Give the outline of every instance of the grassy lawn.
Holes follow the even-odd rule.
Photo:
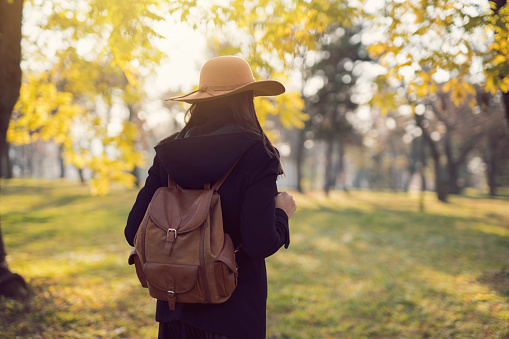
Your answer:
[[[478,197],[452,197],[449,204],[439,204],[431,193],[426,196],[426,213],[419,213],[417,196],[401,193],[335,192],[327,199],[321,194],[295,195],[299,208],[291,222],[291,246],[268,259],[269,289],[268,312],[268,338],[509,338],[509,200]],[[106,197],[90,197],[86,187],[64,181],[2,180],[1,223],[11,269],[25,277],[32,288],[33,296],[28,302],[0,300],[0,338],[95,338],[99,337],[156,338],[157,330],[154,320],[155,303],[139,285],[132,267],[126,265],[130,248],[124,240],[123,226],[137,192],[118,188]]]

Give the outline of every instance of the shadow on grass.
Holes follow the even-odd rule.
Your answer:
[[[485,260],[489,260],[491,255],[499,255],[502,259],[501,252],[493,251],[476,251],[494,246],[509,255],[509,236],[486,231],[472,226],[485,222],[483,218],[472,218],[427,214],[417,212],[385,210],[377,207],[372,213],[360,212],[356,210],[343,210],[338,215],[339,222],[342,214],[346,214],[345,218],[358,220],[357,226],[367,231],[376,234],[380,244],[389,244],[401,250],[407,249],[414,250],[420,249],[425,251],[429,254],[419,259],[427,259],[426,264],[433,264],[451,256],[464,258],[467,262],[481,262]],[[507,227],[507,224],[494,226]],[[334,213],[330,209],[328,213]]]
[[[135,305],[141,303],[143,294],[137,286],[124,285],[122,291],[111,291],[110,295],[104,295],[104,291],[95,298],[63,292],[65,288],[60,282],[55,280],[38,278],[31,281],[32,296],[29,300],[22,301],[0,298],[0,338],[51,338],[64,337],[69,338],[102,337],[106,338],[119,337],[130,338],[139,337],[137,334],[140,328],[148,326],[157,327],[153,317],[147,317],[147,312],[140,312],[140,308]],[[108,281],[100,281],[100,288],[107,287]]]
[[[509,255],[509,237],[504,230],[509,226],[503,216],[498,214],[486,214],[490,219],[490,224],[486,226],[486,218],[473,218],[388,209],[378,204],[370,203],[372,209],[368,211],[351,208],[339,209],[322,206],[316,209],[304,209],[299,212],[302,223],[313,227],[312,237],[328,237],[353,253],[360,253],[359,260],[380,260],[376,257],[378,252],[389,251],[398,256],[414,262],[421,266],[426,266],[453,276],[466,271],[476,275],[479,282],[488,286],[504,297],[509,297],[509,264],[506,259]],[[307,252],[315,250],[310,240],[303,245]],[[390,262],[380,262],[380,265],[392,266]]]
[[[39,210],[45,209],[49,207],[53,208],[56,207],[63,207],[74,204],[75,203],[80,200],[84,200],[89,199],[89,196],[88,196],[84,194],[71,194],[73,195],[68,195],[60,197],[56,199],[51,199],[51,200],[44,203],[38,205],[33,208]]]
[[[36,195],[49,196],[54,189],[54,186],[50,185],[46,182],[44,184],[38,183],[37,185],[33,185],[36,181],[33,180],[27,181],[25,185],[20,184],[19,180],[15,181],[2,179],[0,180],[1,188],[1,195]]]
[[[484,273],[478,277],[478,282],[488,285],[491,289],[495,290],[498,294],[508,299],[509,301],[509,271],[505,268],[499,271],[489,271]]]
[[[509,245],[509,236],[485,232],[474,227],[484,219],[387,209],[371,203],[369,208],[359,209],[347,207],[337,209],[325,206],[301,210],[291,226],[292,232],[291,250],[270,259],[269,276],[274,282],[269,289],[274,296],[269,302],[269,312],[276,319],[268,324],[280,333],[272,338],[285,337],[302,337],[298,329],[305,324],[310,328],[318,328],[307,332],[309,337],[388,338],[398,337],[415,338],[492,337],[509,338],[509,324],[496,310],[507,310],[507,302],[495,297],[495,293],[507,300],[507,291],[509,280],[507,257]]]

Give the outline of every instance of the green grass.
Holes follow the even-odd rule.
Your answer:
[[[291,246],[268,259],[269,290],[268,311],[268,338],[509,338],[509,199],[487,199],[481,196],[452,197],[449,204],[438,203],[431,193],[426,196],[426,213],[419,213],[417,196],[402,193],[334,192],[329,199],[320,194],[295,195],[299,209],[291,220]],[[123,226],[137,192],[117,188],[107,197],[90,197],[86,187],[62,181],[11,180],[2,182],[1,210],[2,226],[10,268],[25,277],[32,288],[33,296],[28,302],[0,300],[0,337],[83,338],[153,338],[158,333],[154,318],[155,303],[139,285],[132,267],[127,265],[127,256],[130,250],[123,237]]]

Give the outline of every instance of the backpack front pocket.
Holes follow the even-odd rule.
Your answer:
[[[198,266],[194,265],[181,265],[157,263],[145,263],[145,274],[147,278],[150,296],[162,300],[166,300],[171,297],[175,298],[175,302],[194,303],[200,303],[204,302],[203,294],[200,290],[198,275]]]

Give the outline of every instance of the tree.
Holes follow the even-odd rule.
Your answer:
[[[20,66],[21,56],[21,50],[19,42],[21,38],[21,22],[22,16],[23,0],[0,0],[0,107],[0,170],[7,166],[6,162],[8,158],[7,149],[6,135],[12,111],[18,97],[21,84],[21,70]],[[26,284],[23,278],[17,274],[11,273],[6,262],[6,254],[0,228],[0,295],[12,297],[25,297],[28,292]]]
[[[22,16],[23,0],[10,1],[8,0],[2,0],[0,3],[0,59],[2,62],[0,64],[0,169],[4,170],[7,165],[7,152],[6,135],[13,108],[18,98],[21,84],[21,70],[20,66],[21,56],[21,48],[20,44],[21,36],[21,20]]]
[[[477,88],[478,94],[470,96],[479,103],[473,109],[465,103],[455,107],[450,94],[441,90],[415,109],[420,113],[415,115],[416,123],[421,129],[425,140],[430,149],[435,166],[435,183],[439,199],[447,202],[447,194],[460,194],[465,178],[460,178],[460,169],[465,167],[469,156],[473,151],[482,149],[483,139],[491,139],[490,135],[501,135],[493,132],[499,130],[500,120],[496,119],[495,108],[487,106],[482,101],[486,94],[481,88]],[[442,157],[446,159],[445,168],[441,161]],[[498,142],[505,142],[503,135]],[[428,111],[425,111],[425,104]]]
[[[343,174],[344,170],[345,143],[353,136],[353,128],[346,118],[347,113],[353,111],[357,106],[351,99],[352,91],[356,78],[353,69],[358,61],[363,60],[360,56],[360,42],[352,43],[351,39],[354,34],[358,34],[359,28],[346,30],[331,25],[330,31],[321,49],[322,59],[310,69],[311,77],[316,76],[322,78],[324,85],[316,94],[309,99],[308,111],[311,117],[309,129],[313,134],[315,139],[324,140],[326,147],[325,165],[324,192],[328,195],[329,191],[336,183],[337,176]],[[335,147],[337,157],[333,156]],[[333,158],[337,158],[336,163]]]
[[[384,77],[387,81],[401,81],[405,79],[407,92],[412,100],[436,92],[438,83],[445,82],[454,103],[457,106],[475,92],[471,84],[483,81],[486,91],[493,93],[500,89],[503,93],[509,92],[509,44],[506,38],[509,32],[509,9],[505,1],[490,1],[485,4],[442,1],[420,0],[413,2],[403,2],[387,0],[371,11],[378,11],[376,17],[372,16],[373,29],[381,39],[373,39],[368,49],[373,57],[379,57],[380,63],[388,69]],[[507,123],[509,124],[509,105],[506,104]],[[492,43],[482,43],[491,39]],[[504,93],[504,101],[509,97]]]
[[[156,3],[152,1],[137,2],[126,7],[122,2],[101,2],[91,1],[90,7],[77,6],[73,8],[66,7],[66,3],[54,1],[53,15],[44,28],[50,30],[58,30],[67,35],[69,44],[57,53],[60,59],[44,73],[31,73],[28,77],[10,130],[10,139],[21,143],[39,139],[52,139],[66,147],[67,156],[75,163],[84,160],[78,156],[72,159],[76,153],[70,131],[73,119],[85,111],[89,113],[94,111],[83,109],[98,93],[92,89],[99,88],[106,99],[111,98],[111,89],[106,81],[98,81],[98,71],[105,66],[119,76],[128,79],[129,85],[123,80],[126,95],[132,95],[138,84],[136,77],[137,71],[131,62],[137,58],[141,61],[152,60],[159,61],[160,55],[151,56],[143,51],[149,51],[149,37],[156,33],[148,27],[147,21],[160,19],[147,8]],[[0,168],[4,169],[8,158],[6,148],[7,132],[13,109],[18,99],[21,85],[21,36],[22,14],[24,2],[19,0],[1,0],[0,5],[0,151],[3,160],[0,164]],[[94,166],[98,175],[95,187],[108,187],[110,180],[127,180],[124,172],[132,164],[117,157],[111,160],[104,150],[99,156],[93,156],[89,161],[90,166]],[[0,294],[11,296],[23,296],[27,293],[26,284],[20,276],[13,274],[8,270],[5,259],[6,254],[0,232]],[[125,154],[132,150],[133,128],[128,124],[124,124],[121,135],[110,137],[106,135],[107,130],[101,130],[101,120],[92,119],[94,130],[102,132],[101,139]],[[76,52],[76,45],[80,39],[89,38],[95,36],[98,44],[102,41],[104,45],[103,49],[98,51],[96,62],[90,62]],[[89,26],[78,22],[84,18],[90,22]],[[79,97],[83,97],[82,106],[76,105]]]
[[[476,98],[479,104],[477,110],[485,116],[484,123],[486,132],[481,143],[478,147],[478,151],[486,165],[486,177],[490,196],[497,196],[497,188],[503,183],[503,174],[504,166],[507,170],[509,163],[509,155],[507,151],[509,148],[509,134],[503,123],[503,119],[501,105],[497,102],[497,98],[489,93],[478,90]]]
[[[404,86],[408,102],[414,112],[416,106],[438,92],[440,88],[447,92],[454,107],[467,103],[472,108],[477,106],[475,85],[483,82],[484,90],[493,93],[499,89],[504,93],[509,91],[508,62],[509,46],[506,40],[508,29],[509,11],[505,2],[492,2],[484,4],[441,1],[420,0],[415,2],[384,1],[377,10],[384,14],[373,17],[374,29],[381,38],[372,40],[368,49],[373,57],[378,57],[379,62],[388,70],[378,80],[379,88],[383,90],[383,84],[388,83],[394,86]],[[434,159],[438,199],[446,201],[447,192],[439,162],[440,153],[432,139],[427,135],[422,116],[415,116],[416,122],[422,129],[424,138]],[[467,148],[462,150],[456,163],[449,157],[449,175],[452,183],[459,164],[479,139],[473,138]],[[395,93],[380,93],[392,99],[396,99]],[[447,154],[453,154],[447,145],[448,135],[445,135]],[[451,184],[452,191],[457,191],[455,184]],[[493,43],[483,43],[483,39],[489,41]],[[472,129],[469,134],[477,134]],[[507,104],[505,112],[509,112]]]
[[[103,194],[107,192],[111,181],[117,181],[131,187],[136,183],[136,177],[132,175],[136,166],[143,166],[143,156],[135,148],[138,132],[132,108],[143,99],[143,80],[152,72],[163,56],[161,52],[152,47],[151,39],[159,36],[152,28],[153,23],[162,19],[156,12],[158,1],[147,0],[125,5],[120,1],[99,2],[91,0],[87,7],[80,3],[71,3],[56,0],[39,6],[51,6],[51,15],[38,26],[37,30],[65,38],[65,42],[57,45],[54,58],[50,60],[45,56],[48,48],[45,41],[36,34],[26,37],[27,43],[37,48],[29,56],[32,61],[27,68],[27,73],[9,130],[8,139],[15,144],[25,144],[38,140],[51,140],[62,147],[63,159],[81,169],[89,167],[93,174],[91,182],[92,193]],[[118,107],[123,106],[128,113],[119,118]],[[38,5],[32,4],[24,10],[36,11]],[[97,48],[91,48],[93,43]]]

